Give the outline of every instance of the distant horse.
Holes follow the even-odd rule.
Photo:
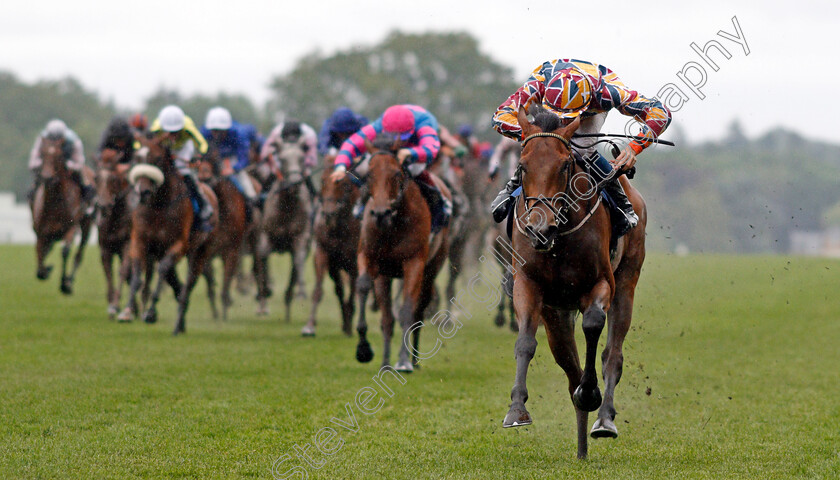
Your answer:
[[[544,325],[550,348],[556,361],[568,376],[570,396],[576,409],[579,459],[587,456],[587,413],[601,407],[591,433],[593,437],[618,436],[613,422],[616,411],[613,404],[614,390],[621,376],[623,360],[622,344],[630,326],[634,294],[645,254],[646,209],[643,199],[623,175],[620,180],[640,217],[640,223],[617,242],[614,257],[610,258],[611,219],[591,179],[570,155],[569,140],[580,124],[579,118],[562,128],[558,117],[545,112],[537,114],[532,126],[523,109],[517,113],[524,141],[521,159],[523,191],[515,207],[513,245],[518,260],[514,275],[513,296],[519,331],[515,346],[516,374],[511,396],[512,403],[503,423],[504,427],[527,425],[533,422],[524,405],[528,398],[526,383],[527,369],[536,349],[535,335],[540,322]],[[608,313],[609,317],[607,344],[602,356],[605,386],[603,406],[594,363],[598,342]],[[581,370],[574,335],[575,318],[578,311],[582,312],[582,326],[586,341],[585,367]]]
[[[306,145],[302,135],[297,143],[285,142],[280,150],[278,156],[282,178],[275,181],[266,198],[263,209],[263,215],[255,260],[257,265],[258,303],[258,314],[268,314],[267,300],[271,294],[268,261],[271,252],[288,253],[292,255],[291,272],[284,299],[285,305],[285,320],[289,323],[291,316],[291,304],[296,286],[300,297],[305,298],[304,268],[310,245],[312,225],[310,219],[313,206],[313,201],[304,185],[303,171]]]
[[[413,351],[410,356],[405,338],[401,345],[396,371],[413,372],[419,349],[419,324],[432,297],[435,279],[447,257],[449,245],[447,226],[431,237],[431,212],[418,186],[404,166],[399,165],[394,152],[399,144],[391,145],[377,139],[376,145],[368,147],[371,154],[367,179],[370,196],[363,218],[358,253],[359,278],[357,282],[359,318],[357,328],[359,339],[356,357],[361,362],[369,362],[374,356],[367,339],[366,304],[369,292],[374,286],[376,299],[381,309],[384,344],[382,365],[389,365],[394,318],[391,305],[391,284],[393,278],[402,278],[403,303],[398,315],[405,337],[413,331]],[[451,194],[441,180],[434,178],[438,188],[451,200]]]
[[[474,234],[470,229],[471,208],[469,200],[464,191],[465,174],[463,169],[452,162],[451,157],[445,157],[440,154],[431,167],[431,171],[444,182],[451,192],[453,201],[453,210],[449,226],[449,251],[448,255],[449,265],[449,275],[446,286],[446,299],[455,298],[456,281],[463,269],[463,258],[467,247],[467,243]]]
[[[119,307],[123,287],[128,277],[127,249],[131,231],[131,220],[129,200],[131,188],[127,177],[131,164],[121,163],[120,152],[112,149],[104,149],[100,155],[95,183],[97,194],[97,204],[100,215],[97,225],[101,260],[106,279],[107,287],[108,315],[112,320],[119,312]],[[119,259],[118,285],[115,289],[113,275],[113,260],[115,256]]]
[[[160,297],[164,280],[172,287],[178,299],[178,316],[173,334],[185,333],[185,317],[189,302],[189,296],[211,253],[214,232],[219,228],[218,202],[214,193],[207,185],[199,184],[200,188],[214,210],[210,223],[213,227],[213,232],[204,232],[193,228],[194,212],[184,181],[175,168],[171,152],[163,135],[141,141],[148,151],[145,163],[136,164],[130,172],[129,178],[139,199],[139,203],[132,213],[132,227],[129,248],[129,257],[131,265],[131,288],[128,305],[119,316],[120,320],[130,319],[133,311],[137,310],[135,296],[141,284],[141,267],[149,260],[157,261],[159,277],[150,302],[143,316],[145,322],[154,324],[157,320],[156,305]],[[176,273],[177,262],[186,255],[188,259],[187,281],[182,285]]]
[[[228,310],[233,303],[230,292],[232,282],[239,269],[244,241],[249,238],[249,231],[256,228],[259,221],[259,211],[253,211],[250,221],[247,217],[246,200],[233,183],[226,177],[234,172],[225,170],[230,166],[221,165],[215,151],[198,161],[198,178],[212,188],[218,199],[220,228],[213,237],[211,248],[212,253],[205,266],[203,273],[207,282],[208,294],[214,319],[219,317],[215,297],[215,278],[211,259],[219,255],[223,263],[223,279],[221,295],[222,311],[222,319],[227,320]],[[255,181],[255,188],[260,191]]]
[[[85,214],[86,204],[82,198],[82,193],[78,185],[71,179],[71,175],[66,165],[63,150],[64,139],[42,138],[39,155],[43,161],[39,174],[39,184],[33,194],[30,204],[33,222],[33,227],[37,240],[36,246],[37,264],[36,278],[46,281],[52,270],[52,265],[44,265],[44,261],[56,241],[63,239],[61,280],[60,289],[63,294],[71,294],[75,275],[81,263],[93,221],[91,216]],[[80,243],[75,255],[71,273],[67,275],[67,263],[77,232],[80,236]],[[89,181],[93,181],[93,172],[85,166],[83,173]]]
[[[323,294],[322,285],[324,274],[328,272],[334,284],[342,313],[342,331],[348,336],[352,335],[352,319],[355,312],[355,285],[358,275],[357,261],[356,257],[360,231],[360,221],[353,216],[352,210],[360,195],[360,190],[348,177],[337,183],[330,180],[331,169],[324,169],[321,180],[321,207],[316,216],[314,225],[315,247],[314,259],[316,279],[312,299],[312,306],[309,322],[303,327],[302,334],[306,336],[315,336],[316,313]],[[343,274],[346,274],[349,294],[345,300],[344,294],[345,280]],[[326,158],[324,164],[330,164],[332,159]]]

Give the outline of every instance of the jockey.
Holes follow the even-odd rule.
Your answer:
[[[480,158],[481,153],[479,147],[479,142],[474,133],[472,125],[468,124],[463,124],[458,127],[457,137],[459,141],[464,147],[464,152],[461,156],[465,155],[468,151],[474,158]]]
[[[367,118],[353,112],[350,108],[344,107],[340,107],[334,111],[330,117],[324,122],[318,136],[318,153],[322,155],[336,155],[339,151],[343,143],[354,133],[368,123]]]
[[[192,119],[184,114],[183,110],[179,107],[174,105],[168,105],[161,110],[158,117],[153,123],[150,130],[167,136],[174,156],[174,163],[177,170],[182,176],[191,198],[198,205],[200,225],[201,230],[208,231],[212,229],[209,221],[213,213],[213,208],[200,191],[196,175],[190,167],[190,163],[197,147],[199,154],[205,154],[209,148],[205,139],[196,127]]]
[[[36,139],[30,154],[28,166],[34,177],[33,195],[40,182],[40,170],[43,164],[43,160],[40,155],[41,144],[43,139],[63,139],[62,152],[71,178],[80,188],[83,201],[90,204],[88,213],[93,213],[91,200],[95,197],[95,191],[83,174],[85,163],[83,144],[78,135],[61,120],[54,119],[49,121]]]
[[[633,117],[643,122],[640,138],[632,140],[612,163],[596,151],[594,139],[583,139],[575,141],[585,147],[578,150],[594,167],[591,172],[596,182],[604,184],[604,189],[624,215],[617,219],[616,229],[621,235],[637,225],[639,219],[618,180],[621,174],[635,164],[637,155],[665,130],[671,121],[671,113],[659,100],[646,98],[623,84],[615,73],[605,66],[579,60],[558,59],[545,62],[534,70],[528,80],[498,108],[493,118],[493,127],[499,133],[519,141],[523,140],[517,118],[519,107],[528,108],[532,105],[539,105],[569,122],[576,117],[581,116],[581,123],[577,133],[598,133],[606,118],[607,113],[614,108],[624,115]],[[522,184],[518,168],[514,175],[492,203],[491,210],[495,221],[500,222],[505,218],[511,205],[511,194]],[[618,174],[613,173],[613,164]]]
[[[352,164],[353,159],[362,155],[366,152],[365,140],[372,141],[382,133],[392,134],[399,138],[402,146],[396,153],[397,160],[402,164],[407,164],[407,170],[415,180],[428,203],[432,214],[432,231],[436,232],[448,223],[452,210],[451,202],[443,196],[435,186],[426,169],[427,164],[431,163],[437,155],[441,147],[441,143],[438,133],[438,122],[430,112],[416,105],[395,105],[388,108],[380,118],[362,128],[345,141],[335,160],[335,167],[330,179],[334,181],[341,181]]]
[[[238,123],[234,122],[229,111],[222,107],[214,107],[209,110],[206,117],[204,126],[200,130],[201,134],[208,140],[209,148],[218,151],[222,174],[231,181],[237,189],[246,199],[248,203],[253,204],[257,199],[257,194],[250,177],[246,171],[250,161],[251,144],[248,130]]]
[[[277,125],[269,134],[266,139],[260,154],[260,160],[268,162],[277,177],[281,178],[279,159],[275,158],[275,154],[279,153],[285,143],[297,143],[303,136],[305,154],[302,174],[306,187],[313,198],[319,196],[311,179],[312,170],[318,166],[317,135],[314,129],[305,123],[290,119]]]
[[[134,147],[135,137],[130,125],[123,117],[114,117],[109,123],[102,135],[98,148],[98,152],[100,155],[104,149],[111,149],[117,151],[120,155],[118,163],[123,164],[129,164],[132,160],[135,151]]]

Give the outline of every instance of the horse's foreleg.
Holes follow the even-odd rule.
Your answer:
[[[374,354],[367,339],[366,307],[367,303],[367,299],[373,284],[371,276],[368,272],[367,258],[361,253],[358,255],[359,275],[356,288],[358,296],[359,312],[359,319],[357,323],[357,331],[359,335],[359,341],[357,345],[356,356],[357,360],[362,363],[370,362],[373,358]]]
[[[568,391],[571,399],[580,382],[582,374],[574,333],[575,312],[560,312],[544,307],[542,313],[547,339],[556,363],[563,369],[568,379]],[[582,459],[586,457],[588,448],[587,441],[588,412],[575,408],[577,421],[578,457]]]
[[[294,297],[294,289],[299,276],[302,276],[302,272],[298,268],[297,264],[293,258],[289,280],[284,296],[285,314],[285,322],[290,324],[291,316],[291,304]]]
[[[271,248],[268,236],[264,233],[259,236],[256,249],[253,256],[254,264],[255,276],[257,287],[257,297],[258,304],[257,315],[268,315],[267,299],[271,296],[269,285],[268,260],[271,252]]]
[[[231,288],[233,280],[238,270],[241,262],[241,258],[239,254],[239,249],[231,251],[227,255],[223,257],[224,274],[221,294],[222,312],[222,316],[223,320],[227,320],[228,316],[228,311],[233,303],[231,295]],[[211,265],[211,260],[207,259],[207,264]]]
[[[118,312],[118,302],[116,298],[116,292],[113,279],[113,252],[108,249],[103,247],[100,251],[100,257],[103,269],[106,279],[106,299],[108,303],[107,314],[112,321]]]
[[[377,301],[382,308],[381,323],[381,328],[383,336],[383,357],[382,366],[390,366],[391,343],[394,327],[394,321],[391,297],[391,289],[392,279],[379,275],[374,282],[375,294]]]
[[[609,301],[612,295],[610,283],[605,279],[601,279],[594,287],[588,298],[588,302],[584,301],[582,327],[586,341],[586,348],[584,372],[579,386],[574,393],[573,400],[576,407],[587,412],[596,410],[601,405],[601,395],[598,385],[598,380],[595,365],[598,342],[605,323],[606,315],[605,310],[609,308]]]
[[[129,289],[129,295],[126,307],[118,316],[117,320],[121,322],[130,322],[138,310],[137,299],[137,293],[141,285],[141,276],[143,272],[142,268],[143,264],[143,259],[136,257],[128,257],[125,263],[131,267],[127,268],[131,275]],[[148,284],[148,276],[147,281]]]
[[[181,333],[185,333],[185,318],[188,308],[190,295],[197,282],[197,281],[209,259],[210,253],[209,246],[205,244],[188,257],[188,270],[187,277],[180,294],[178,297],[178,318],[173,332],[173,336]]]
[[[598,418],[593,426],[591,434],[593,438],[608,437],[614,438],[618,436],[617,428],[614,423],[616,412],[614,405],[614,395],[615,389],[621,377],[623,368],[623,343],[631,323],[635,288],[639,275],[638,270],[625,281],[617,278],[616,293],[610,307],[607,325],[608,330],[606,346],[602,354],[602,369],[605,386],[604,393],[604,400],[598,412]]]
[[[322,248],[318,247],[315,251],[314,257],[315,275],[315,283],[312,295],[312,302],[309,320],[307,324],[302,328],[302,336],[314,336],[317,322],[316,316],[318,307],[322,299],[323,291],[323,286],[322,286],[324,275],[327,269],[328,258],[326,253]],[[339,303],[343,300],[339,296]],[[335,277],[333,280],[336,281]]]
[[[89,239],[92,222],[92,218],[85,216],[80,223],[80,242],[74,257],[73,267],[68,279],[71,288],[77,271],[81,264],[83,259],[85,250]]]
[[[170,276],[182,254],[180,252],[180,248],[170,248],[169,252],[162,258],[158,265],[158,279],[145,313],[144,312],[143,318],[146,323],[155,323],[157,319],[156,305],[160,297],[164,283]]]
[[[62,258],[61,277],[60,291],[66,295],[72,294],[72,278],[67,275],[67,262],[69,258],[75,236],[75,228],[71,228],[64,237],[61,254]]]
[[[415,349],[410,346],[410,333],[416,329],[415,324],[422,320],[423,307],[420,303],[422,291],[424,287],[424,271],[426,267],[425,258],[413,258],[403,264],[403,303],[399,311],[399,319],[403,334],[398,363],[396,364],[395,369],[402,372],[413,372]],[[383,308],[383,316],[386,313]]]
[[[349,336],[351,335],[352,314],[352,303],[345,300],[344,284],[345,278],[341,269],[337,264],[332,264],[329,269],[329,273],[334,285],[334,291],[340,306],[342,317],[342,331]]]
[[[297,297],[300,298],[305,299],[307,295],[305,284],[305,262],[309,252],[310,241],[308,232],[298,236],[294,242],[292,252],[293,257],[292,259],[298,273],[297,282]]]
[[[211,309],[211,313],[214,320],[218,320],[218,310],[216,302],[215,279],[212,265],[212,261],[208,261],[205,265],[202,273],[206,281],[207,287],[207,293],[208,299]],[[179,296],[182,289],[177,292]]]
[[[39,280],[46,280],[49,276],[53,268],[51,265],[45,266],[44,261],[46,257],[49,253],[54,243],[53,241],[49,241],[42,235],[37,237],[36,246],[37,265],[36,276]]]
[[[529,364],[535,353],[537,344],[535,336],[540,320],[540,314],[542,307],[542,298],[539,292],[539,287],[534,282],[524,275],[517,275],[516,281],[514,285],[514,306],[518,321],[519,331],[515,346],[516,372],[514,385],[511,392],[511,406],[503,422],[503,427],[512,427],[532,424],[532,420],[529,413],[525,407],[528,397],[526,382],[527,372]]]
[[[352,333],[352,319],[355,314],[356,296],[356,287],[357,273],[353,271],[348,275],[349,293],[346,299],[343,303],[342,311],[344,316],[343,319],[343,327],[346,335],[350,336]],[[343,276],[338,279],[343,283]]]

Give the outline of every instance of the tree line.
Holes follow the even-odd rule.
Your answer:
[[[840,226],[840,193],[836,179],[840,177],[840,146],[808,140],[793,132],[777,129],[750,141],[735,121],[724,139],[691,146],[679,140],[677,149],[657,148],[640,156],[639,173],[634,182],[649,203],[648,246],[655,250],[672,249],[681,243],[696,251],[723,252],[786,252],[790,231]],[[176,90],[161,87],[146,99],[142,110],[151,120],[165,104],[176,103],[199,123],[211,106],[224,105],[239,122],[256,124],[264,133],[279,119],[294,117],[317,128],[336,107],[348,106],[372,119],[393,103],[416,103],[426,107],[451,129],[468,122],[484,140],[496,141],[499,137],[490,130],[490,118],[496,106],[521,84],[510,67],[500,64],[479,49],[477,40],[462,32],[413,34],[393,32],[377,45],[352,47],[330,55],[314,51],[300,59],[292,70],[270,80],[272,96],[264,105],[256,105],[246,94],[186,95]],[[101,98],[72,77],[26,84],[7,71],[0,74],[0,190],[15,192],[21,199],[32,183],[25,162],[34,139],[50,118],[61,118],[81,136],[89,159],[108,121],[115,115],[133,113]],[[681,136],[673,126],[665,137]]]

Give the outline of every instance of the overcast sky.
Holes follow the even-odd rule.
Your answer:
[[[838,2],[787,1],[743,2],[725,1],[679,2],[603,1],[590,3],[549,1],[462,1],[378,2],[257,0],[236,2],[149,0],[141,2],[48,0],[39,2],[4,2],[0,25],[0,70],[10,70],[25,81],[71,75],[122,107],[137,107],[162,84],[186,93],[243,92],[260,104],[270,95],[266,87],[273,76],[290,70],[298,59],[315,49],[328,53],[358,45],[374,45],[390,31],[463,30],[478,38],[481,50],[514,69],[517,82],[524,81],[530,71],[545,60],[561,57],[581,58],[609,66],[632,88],[652,97],[667,83],[677,84],[690,98],[673,116],[692,141],[720,136],[732,119],[738,117],[751,137],[780,124],[814,138],[840,142],[838,86],[837,37],[840,21]],[[701,99],[677,78],[677,73],[693,60],[703,66],[707,76]],[[720,69],[713,71],[689,46],[693,41],[701,47],[714,38],[732,55],[728,60],[715,50],[709,53]],[[750,52],[748,56],[741,45],[717,35],[719,31],[737,34],[731,17],[736,15]],[[621,129],[624,123],[620,114],[613,112],[604,131]],[[687,75],[695,80],[700,73],[695,69]]]

